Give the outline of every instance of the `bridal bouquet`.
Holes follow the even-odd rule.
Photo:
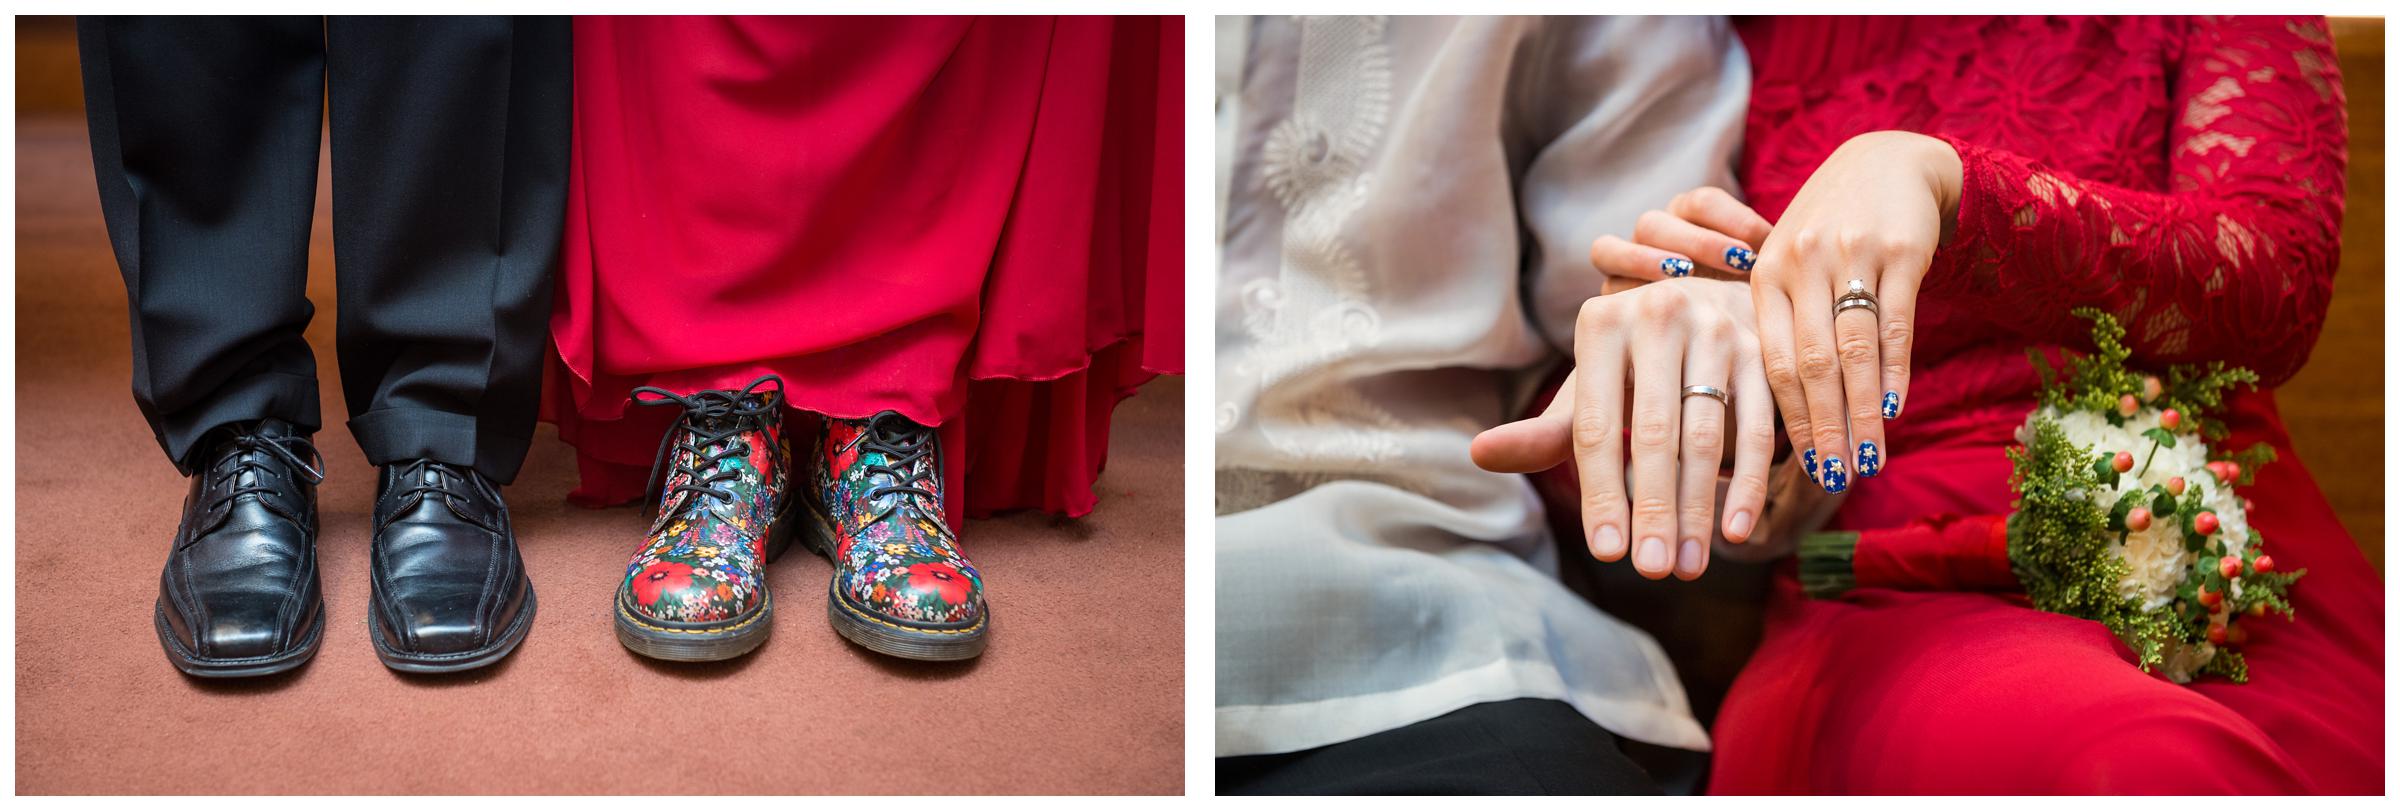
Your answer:
[[[1832,597],[1861,586],[1923,590],[2021,590],[2038,609],[2102,622],[2136,654],[2140,666],[2181,684],[2210,673],[2246,682],[2243,621],[2275,612],[2291,618],[2288,589],[2304,572],[2281,572],[2246,519],[2251,505],[2234,491],[2275,455],[2263,442],[2232,455],[2212,453],[2207,443],[2224,439],[2226,428],[2204,416],[2233,384],[2255,384],[2255,374],[2219,363],[2171,366],[2162,377],[2128,369],[2123,329],[2110,316],[2087,308],[2076,315],[2094,320],[2095,352],[2054,371],[2037,349],[2028,353],[2045,385],[2039,403],[2016,434],[2021,447],[2010,449],[2013,513],[2004,517],[1937,516],[1898,530],[1812,534],[1799,543],[1801,582],[1813,597]]]

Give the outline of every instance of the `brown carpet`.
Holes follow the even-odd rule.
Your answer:
[[[382,668],[367,642],[367,527],[372,471],[338,422],[344,411],[333,373],[331,259],[326,191],[321,188],[309,290],[320,311],[309,333],[325,380],[321,560],[330,627],[315,663],[287,677],[233,685],[185,679],[160,654],[150,614],[185,484],[159,452],[128,394],[130,360],[122,286],[107,245],[80,120],[20,118],[17,149],[17,790],[21,793],[1181,793],[1183,781],[1182,381],[1162,378],[1122,407],[1097,513],[1077,522],[1023,514],[964,526],[967,549],[990,578],[996,637],[983,659],[960,667],[886,660],[845,643],[827,626],[819,600],[791,599],[770,642],[751,657],[704,667],[661,664],[625,652],[612,637],[608,608],[618,574],[644,526],[634,509],[592,511],[566,505],[573,457],[546,427],[509,499],[541,602],[535,630],[510,661],[458,678],[403,677]],[[830,566],[802,551],[770,567],[770,587],[785,595],[821,596]]]

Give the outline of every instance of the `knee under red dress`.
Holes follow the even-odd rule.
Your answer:
[[[1742,174],[1753,201],[1772,220],[1834,146],[1859,133],[1896,128],[1944,137],[1959,149],[1966,175],[1954,239],[1938,254],[1921,298],[1911,392],[1890,432],[1884,473],[1854,485],[1836,524],[1845,529],[1891,528],[1934,513],[2003,514],[2010,506],[2004,448],[2034,402],[2027,346],[2089,347],[2071,307],[2100,306],[2127,324],[2138,363],[2221,359],[2257,370],[2272,387],[2302,366],[2321,327],[2337,256],[2347,144],[2342,89],[2321,19],[1849,19],[1772,18],[1742,24],[1756,73]],[[2266,440],[2280,455],[2244,493],[2258,505],[2251,519],[2280,563],[2310,570],[2295,588],[2296,623],[2267,622],[2245,645],[2252,681],[2239,685],[2211,677],[2183,687],[2143,673],[2100,624],[2033,611],[2020,598],[1865,590],[1839,602],[1803,599],[1788,572],[1774,586],[1764,643],[1734,685],[1716,722],[1715,793],[2383,792],[2383,585],[2293,452],[2271,395],[2258,392],[2228,404],[2233,447]]]
[[[641,496],[659,437],[674,415],[626,406],[636,385],[682,390],[739,388],[761,374],[780,374],[793,410],[853,419],[889,410],[941,429],[955,517],[1026,507],[1075,516],[1091,510],[1114,404],[1154,374],[1181,372],[1182,207],[1181,24],[1178,18],[582,18],[575,22],[575,108],[569,220],[552,330],[558,357],[544,412],[579,453],[582,504],[622,503]]]

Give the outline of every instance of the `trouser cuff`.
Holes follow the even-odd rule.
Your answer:
[[[290,423],[303,433],[313,433],[321,427],[317,380],[314,376],[267,372],[249,376],[224,388],[207,401],[164,415],[155,415],[152,420],[153,431],[171,461],[186,476],[193,474],[193,456],[203,448],[198,447],[210,432],[222,426],[271,418]]]
[[[347,425],[370,464],[382,466],[421,458],[474,469],[500,485],[513,482],[530,447],[531,435],[506,435],[479,424],[476,417],[418,408],[395,408],[368,412],[352,418]]]

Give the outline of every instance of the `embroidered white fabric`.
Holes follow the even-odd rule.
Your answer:
[[[1239,59],[1218,69],[1220,274],[1217,303],[1217,756],[1298,751],[1388,730],[1480,702],[1526,697],[1560,699],[1625,738],[1687,749],[1708,748],[1667,659],[1647,635],[1596,610],[1556,582],[1557,560],[1528,482],[1475,469],[1466,451],[1473,434],[1522,412],[1538,375],[1564,356],[1579,303],[1600,290],[1587,245],[1602,233],[1629,235],[1637,215],[1698,184],[1730,188],[1750,76],[1737,40],[1723,20],[1707,18],[1219,18],[1220,50]]]

